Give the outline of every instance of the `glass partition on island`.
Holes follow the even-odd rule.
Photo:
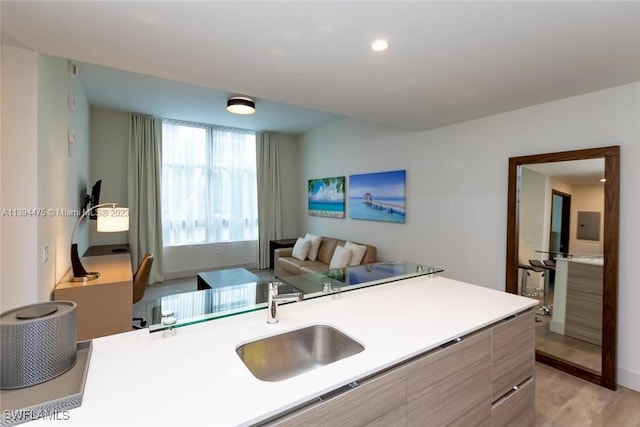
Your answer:
[[[165,296],[148,304],[146,310],[150,333],[160,331],[263,309],[267,307],[269,279],[253,282],[234,285],[216,285],[210,289]],[[328,270],[321,272],[286,277],[275,279],[279,283],[278,294],[300,292],[304,294],[304,299],[317,298],[414,277],[429,275],[433,276],[443,271],[442,269],[408,262],[381,262]]]

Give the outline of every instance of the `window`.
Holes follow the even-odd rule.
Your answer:
[[[164,245],[171,246],[228,241],[258,240],[256,154],[255,133],[247,131],[164,121],[163,125],[162,146],[162,222]]]

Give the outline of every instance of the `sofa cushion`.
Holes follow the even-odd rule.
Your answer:
[[[323,262],[315,261],[308,261],[304,263],[305,264],[300,266],[299,270],[299,274],[306,274],[320,272],[324,272],[328,270],[329,266]]]
[[[324,263],[328,265],[330,264],[333,255],[338,241],[337,239],[333,238],[322,237],[321,242],[316,260]]]
[[[317,236],[310,233],[306,233],[305,238],[305,239],[309,240],[311,244],[309,252],[307,256],[309,260],[313,261],[316,260],[318,253],[319,248],[322,240],[321,236]]]
[[[336,246],[335,251],[330,263],[329,267],[330,269],[339,268],[343,268],[349,265],[352,255],[352,250],[346,248],[342,246]]]
[[[307,239],[303,238],[298,238],[293,248],[292,255],[293,257],[298,259],[302,261],[306,259],[308,255],[309,251],[311,247],[311,241]]]
[[[302,261],[292,257],[281,257],[278,261],[278,268],[283,271],[289,275],[295,275],[299,274],[300,264]],[[280,274],[283,275],[285,274]]]
[[[347,241],[344,247],[352,251],[352,256],[349,263],[350,266],[360,265],[363,258],[368,247],[364,245],[360,245]]]

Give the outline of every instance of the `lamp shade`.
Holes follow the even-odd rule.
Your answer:
[[[232,113],[244,115],[251,114],[255,113],[255,103],[252,99],[244,97],[233,97],[228,99],[226,110]]]
[[[97,209],[97,232],[120,232],[129,230],[129,208],[108,207],[105,207]]]

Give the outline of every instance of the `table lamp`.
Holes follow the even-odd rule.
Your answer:
[[[87,272],[82,265],[78,253],[77,243],[74,243],[75,239],[75,234],[79,225],[85,217],[89,215],[92,211],[97,209],[97,232],[116,232],[127,231],[129,228],[129,208],[117,208],[117,203],[103,203],[91,207],[85,211],[79,218],[74,227],[71,238],[71,253],[72,275],[69,281],[76,282],[83,282],[93,280],[99,278],[100,272]]]

